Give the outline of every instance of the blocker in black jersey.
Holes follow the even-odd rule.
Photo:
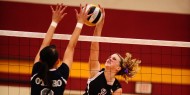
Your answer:
[[[78,39],[82,29],[82,27],[84,23],[88,16],[88,14],[83,11],[82,10],[83,5],[80,5],[80,9],[79,13],[75,8],[77,22],[75,28],[69,41],[63,56],[62,62],[61,66],[58,67],[58,66],[60,62],[58,50],[57,50],[55,45],[50,45],[51,41],[52,41],[53,35],[59,22],[62,20],[67,13],[64,12],[64,10],[68,7],[61,4],[57,4],[55,7],[51,6],[52,14],[52,21],[45,35],[45,38],[44,38],[39,50],[35,57],[34,62],[35,63],[33,66],[31,80],[31,95],[63,95],[63,93],[65,89],[67,81],[69,75],[69,71],[73,62],[74,52],[74,50],[77,44]],[[87,5],[83,7],[86,9],[86,8]]]
[[[31,81],[31,95],[46,95],[49,90],[49,94],[47,95],[63,95],[64,90],[66,85],[69,74],[69,70],[68,66],[64,63],[62,63],[62,65],[57,69],[50,69],[49,72],[51,76],[52,86],[53,87],[49,88],[45,85],[44,84],[43,80],[39,77],[40,71],[39,69],[42,67],[40,67],[42,63],[38,62],[33,66]]]
[[[89,79],[88,80],[87,85],[87,89],[86,87],[85,94],[83,95],[112,95],[112,91],[113,92],[118,89],[122,87],[121,86],[118,80],[115,78],[115,80],[113,84],[114,85],[108,85],[104,74],[104,69],[103,69],[97,73],[93,78]]]

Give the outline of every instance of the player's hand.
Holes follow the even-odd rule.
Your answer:
[[[52,11],[52,21],[56,21],[54,22],[59,23],[64,17],[67,13],[64,12],[67,7],[67,6],[62,5],[64,4],[57,4],[55,9],[54,7],[53,9],[53,6],[50,6]]]
[[[77,22],[82,23],[84,23],[87,19],[90,15],[91,17],[91,14],[88,14],[89,10],[86,11],[87,3],[84,7],[83,9],[81,3],[80,5],[80,11],[78,12],[75,8]]]
[[[102,8],[99,4],[99,8],[101,9],[102,14],[102,18],[100,22],[96,24],[96,29],[100,30],[101,29],[102,29],[104,24],[105,18],[105,12],[104,8]]]

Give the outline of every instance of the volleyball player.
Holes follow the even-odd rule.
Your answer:
[[[132,59],[132,57],[130,53],[126,53],[126,57],[124,59],[120,54],[116,53],[115,53],[108,57],[108,58],[105,63],[105,68],[101,69],[100,66],[100,64],[98,60],[99,58],[99,42],[91,42],[90,54],[89,61],[90,76],[87,82],[87,86],[84,95],[121,95],[122,93],[122,89],[121,85],[117,79],[115,77],[116,75],[120,75],[125,78],[126,82],[128,82],[128,78],[130,78],[134,76],[137,72],[139,68],[138,69],[138,65],[142,62],[141,61],[136,59]],[[93,36],[101,36],[102,29],[104,24],[105,16],[105,14],[104,9],[99,6],[100,7],[102,11],[103,17],[102,21],[96,25]]]
[[[34,62],[35,63],[32,70],[31,85],[31,95],[63,95],[69,74],[69,71],[71,67],[71,64],[73,61],[74,50],[77,43],[77,41],[81,32],[82,27],[84,22],[84,20],[86,20],[89,15],[82,10],[82,6],[80,4],[80,10],[79,14],[77,10],[75,10],[76,13],[77,23],[73,33],[66,49],[64,55],[62,64],[57,68],[56,66],[59,62],[59,55],[55,45],[50,45],[51,40],[57,25],[65,16],[67,13],[64,12],[67,7],[68,6],[63,6],[63,4],[59,4],[55,7],[57,8],[53,8],[51,5],[52,13],[52,23],[51,23],[39,50],[39,51],[36,56]],[[86,7],[87,6],[83,7],[86,8]]]

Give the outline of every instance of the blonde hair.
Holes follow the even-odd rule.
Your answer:
[[[141,60],[135,59],[136,58],[132,59],[132,55],[130,53],[126,53],[126,54],[125,58],[124,58],[119,55],[121,58],[122,59],[120,63],[121,69],[118,73],[117,75],[121,75],[125,80],[128,84],[129,77],[130,78],[131,78],[135,76],[139,70],[140,70],[139,65],[141,62]]]

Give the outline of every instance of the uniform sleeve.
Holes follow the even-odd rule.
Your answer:
[[[68,68],[67,64],[63,63],[62,64],[58,69],[58,70],[65,79],[67,80],[69,75],[69,66]]]
[[[33,75],[39,72],[40,64],[40,62],[38,62],[34,64],[32,70],[32,75]]]
[[[115,79],[115,81],[112,87],[112,90],[113,92],[120,88],[122,88],[121,85],[117,79]]]

